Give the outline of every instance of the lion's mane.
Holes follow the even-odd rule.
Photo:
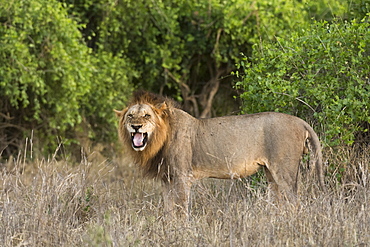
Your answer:
[[[163,158],[162,158],[167,151],[167,148],[171,132],[171,124],[172,110],[179,107],[175,101],[169,98],[161,96],[145,91],[136,91],[134,94],[127,108],[120,112],[121,119],[120,120],[118,129],[126,157],[139,166],[142,170],[144,175],[155,178],[159,178],[165,181],[169,179],[167,175],[168,166]],[[150,106],[156,115],[156,128],[151,137],[145,150],[139,152],[134,150],[131,146],[131,137],[125,127],[125,121],[127,121],[125,115],[130,108],[135,105],[139,105],[141,104],[145,104]]]

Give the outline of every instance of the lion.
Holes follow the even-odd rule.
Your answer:
[[[116,111],[119,121],[118,131],[126,156],[141,169],[146,176],[162,180],[166,189],[164,193],[165,209],[169,212],[175,211],[182,215],[188,215],[189,196],[192,184],[197,180],[204,178],[235,179],[244,178],[256,173],[260,168],[264,168],[269,185],[274,194],[297,195],[297,182],[302,155],[307,153],[311,149],[310,163],[315,165],[320,186],[324,189],[324,180],[321,149],[319,140],[317,135],[309,124],[300,118],[282,113],[270,112],[220,117],[205,119],[197,119],[180,109],[174,100],[144,91],[135,92],[131,103],[123,111]]]

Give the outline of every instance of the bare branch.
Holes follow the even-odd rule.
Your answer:
[[[10,115],[6,115],[0,112],[0,117],[2,117],[6,119],[7,120],[11,120],[15,118],[13,117],[8,116]]]

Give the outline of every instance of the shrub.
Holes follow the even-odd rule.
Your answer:
[[[2,62],[0,66],[0,155],[5,149],[9,154],[13,150],[19,148],[19,143],[24,143],[24,135],[30,136],[31,130],[40,142],[40,148],[44,147],[48,151],[54,150],[59,138],[67,144],[74,140],[74,128],[85,119],[92,121],[89,126],[98,130],[99,136],[105,136],[100,126],[105,125],[104,131],[112,133],[114,115],[111,109],[123,105],[124,95],[131,90],[126,79],[132,74],[124,58],[101,52],[93,54],[91,49],[86,46],[79,29],[83,27],[68,16],[66,5],[54,0],[31,0],[29,1],[3,1],[3,5],[0,9],[0,58]]]
[[[265,41],[255,45],[253,54],[250,58],[246,58],[239,66],[244,70],[236,87],[244,90],[241,96],[243,103],[242,108],[244,112],[273,111],[280,111],[300,116],[307,119],[314,117],[324,128],[325,135],[323,140],[326,145],[337,145],[341,143],[352,144],[357,131],[367,131],[362,124],[370,121],[370,103],[369,99],[370,85],[370,39],[369,24],[364,21],[354,21],[348,22],[336,21],[332,23],[324,22],[316,22],[293,33],[287,38],[278,38],[275,42]]]

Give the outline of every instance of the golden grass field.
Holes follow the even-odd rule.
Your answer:
[[[0,221],[0,246],[7,246],[370,246],[370,185],[369,172],[370,152],[369,148],[355,151],[349,148],[342,148],[337,150],[329,149],[324,151],[324,159],[327,171],[326,180],[328,190],[325,194],[319,190],[315,178],[311,177],[311,173],[302,165],[298,204],[283,203],[277,204],[269,198],[262,172],[259,179],[253,178],[242,180],[202,180],[193,187],[191,202],[191,216],[189,221],[177,221],[164,217],[160,182],[142,179],[135,168],[122,164],[118,158],[99,162],[85,155],[82,161],[77,163],[65,158],[57,160],[53,157],[28,161],[23,157],[30,155],[21,153],[19,156],[1,164]]]

